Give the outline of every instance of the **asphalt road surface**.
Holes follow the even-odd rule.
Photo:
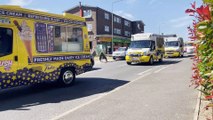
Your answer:
[[[124,61],[120,61],[104,63],[97,62],[93,70],[84,74],[77,76],[76,83],[74,86],[63,88],[54,83],[52,84],[43,84],[35,86],[22,87],[0,91],[0,120],[193,120],[194,111],[196,106],[197,91],[190,87],[189,88],[192,73],[191,69],[192,61],[188,56],[183,58],[177,58],[165,59],[163,63],[156,63],[152,66],[144,64],[128,66]]]

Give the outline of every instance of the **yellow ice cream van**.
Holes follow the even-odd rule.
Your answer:
[[[169,37],[165,38],[165,57],[183,57],[184,55],[184,43],[183,38],[179,37]]]
[[[153,64],[154,62],[155,61],[162,62],[164,55],[165,52],[164,47],[164,37],[165,36],[151,33],[140,33],[138,34],[132,35],[131,40],[131,42],[126,54],[126,61],[128,65],[131,65],[133,63],[146,63]]]
[[[64,13],[63,15],[59,15],[42,12],[26,9],[16,6],[0,6],[0,89],[9,88],[24,85],[29,85],[46,81],[58,81],[61,85],[65,85],[65,86],[73,84],[75,80],[75,76],[85,72],[92,68],[91,59],[88,36],[85,19],[71,14]]]

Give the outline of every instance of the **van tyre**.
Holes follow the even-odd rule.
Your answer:
[[[149,62],[150,65],[153,65],[154,64],[154,60],[152,56],[151,55]]]
[[[131,65],[131,62],[127,62],[128,65]]]
[[[66,86],[70,86],[74,84],[75,82],[75,78],[76,78],[74,69],[68,68],[64,69],[62,69],[61,72],[58,82],[61,84],[59,85]]]

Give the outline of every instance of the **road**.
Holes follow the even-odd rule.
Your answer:
[[[197,91],[189,87],[191,74],[192,73],[191,68],[192,61],[188,56],[183,58],[177,58],[167,59],[162,63],[157,63],[152,66],[144,64],[140,65],[127,65],[124,61],[120,61],[104,63],[96,63],[94,70],[78,76],[76,83],[74,86],[64,88],[59,87],[55,84],[44,84],[37,86],[23,87],[7,90],[0,91],[0,119],[3,120],[188,120],[193,119],[194,110],[196,105]]]

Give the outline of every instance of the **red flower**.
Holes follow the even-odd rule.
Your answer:
[[[191,3],[192,8],[195,9],[196,7],[196,2],[194,0],[194,3]]]
[[[196,9],[196,11],[202,19],[203,20],[211,20],[211,13],[208,5],[203,6],[205,5],[202,5],[202,6]]]
[[[206,99],[213,99],[213,95],[209,96],[205,96]]]

